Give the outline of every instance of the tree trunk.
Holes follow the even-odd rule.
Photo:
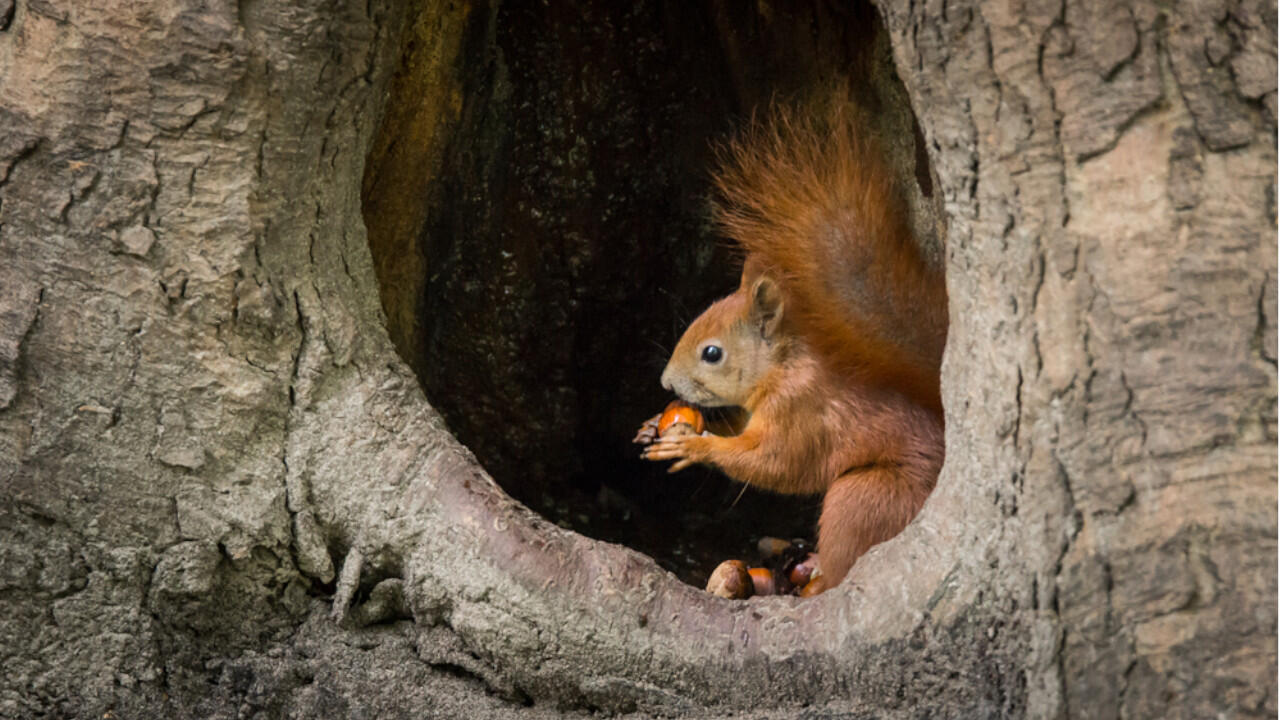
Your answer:
[[[423,208],[384,205],[373,236],[365,165],[395,155],[376,136],[385,119],[437,117],[404,140],[431,147],[414,181],[435,192],[448,153],[431,154],[479,92],[502,98],[517,60],[494,40],[504,9],[460,4],[200,2],[0,0],[0,666],[0,715],[15,717],[502,717],[591,710],[679,715],[933,717],[1263,717],[1276,715],[1276,444],[1275,6],[1258,2],[1179,4],[937,2],[881,4],[882,20],[931,171],[915,174],[943,215],[951,322],[943,379],[948,459],[933,497],[906,532],[863,557],[842,586],[815,599],[718,600],[682,582],[643,554],[560,528],[510,498],[448,430],[393,345],[421,345],[413,307],[436,258],[381,250],[385,238],[423,232]],[[385,104],[404,77],[423,77],[425,116]],[[727,66],[743,60],[737,31],[711,22]],[[411,286],[406,304],[383,306],[388,279]],[[477,89],[476,62],[496,67],[497,86]],[[780,27],[782,11],[757,3],[758,22]],[[429,387],[435,363],[410,359]],[[727,18],[723,4],[707,2],[707,17]],[[756,76],[737,75],[740,99]],[[637,17],[667,7],[639,3]]]

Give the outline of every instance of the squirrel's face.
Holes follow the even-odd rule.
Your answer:
[[[716,302],[694,320],[679,341],[661,377],[663,387],[674,392],[687,402],[706,407],[745,406],[759,382],[774,363],[782,308],[781,296],[775,283],[763,275],[751,284]]]

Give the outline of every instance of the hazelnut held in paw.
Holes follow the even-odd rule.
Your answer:
[[[635,443],[646,445],[651,444],[661,437],[672,437],[680,435],[699,434],[704,433],[705,423],[703,415],[698,409],[678,399],[669,402],[663,412],[650,418],[643,423],[633,439]]]

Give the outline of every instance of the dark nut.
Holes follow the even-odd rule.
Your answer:
[[[792,546],[791,542],[781,538],[765,536],[758,541],[757,548],[763,558],[773,558],[781,555],[788,550]]]

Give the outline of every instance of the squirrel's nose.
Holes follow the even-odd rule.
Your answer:
[[[670,371],[667,367],[662,374],[660,380],[662,387],[666,390],[670,391],[673,390],[670,377]]]

